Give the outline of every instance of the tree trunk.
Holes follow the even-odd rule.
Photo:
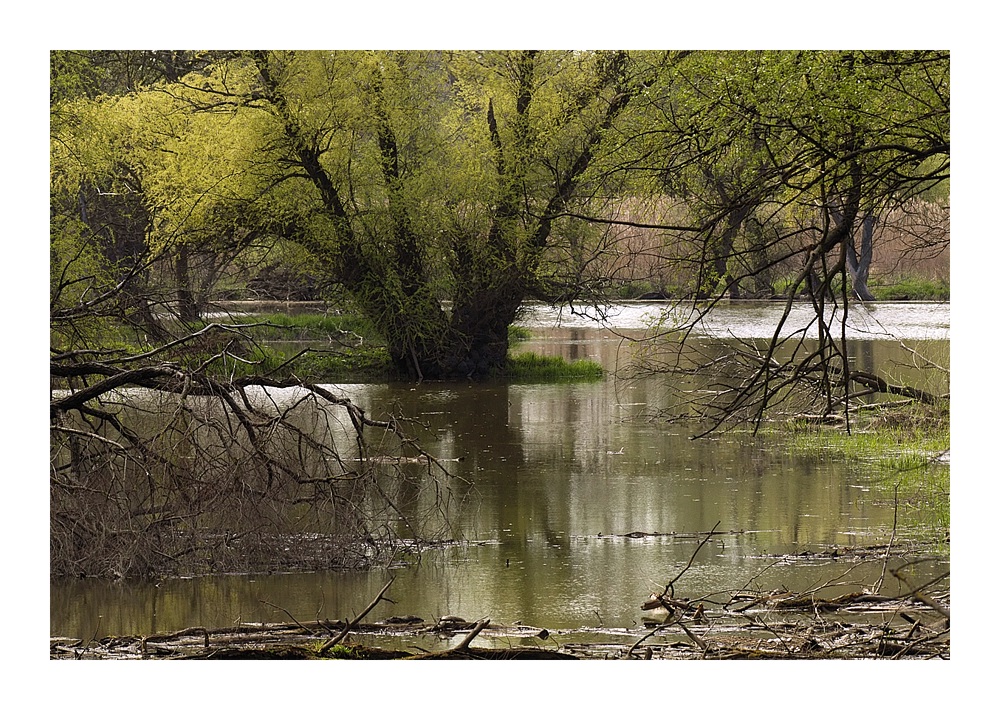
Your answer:
[[[725,287],[728,291],[731,299],[740,299],[739,280],[729,273],[728,262],[737,235],[744,222],[751,211],[751,206],[747,204],[738,206],[729,211],[720,249],[720,253],[715,265],[717,274],[724,279]]]
[[[856,249],[853,231],[842,242],[844,252],[846,269],[851,279],[852,290],[856,297],[864,301],[872,301],[876,300],[867,287],[867,281],[873,254],[873,236],[874,228],[877,218],[871,211],[865,213],[861,221],[861,244],[860,255]],[[836,205],[830,205],[829,211],[836,228],[842,228],[844,217],[843,211]]]
[[[121,305],[124,321],[155,340],[166,340],[170,335],[152,311],[148,286],[148,270],[150,255],[145,238],[151,221],[149,210],[142,198],[141,185],[130,185],[129,192],[122,194],[115,192],[103,192],[95,186],[87,186],[81,189],[78,199],[81,217],[94,234],[102,240],[101,248],[116,278],[125,282],[121,292]],[[132,176],[128,168],[123,166],[120,172],[127,177]]]
[[[456,305],[452,318],[452,332],[457,336],[452,339],[449,367],[453,372],[453,376],[479,379],[504,372],[509,346],[508,327],[515,319],[523,298],[522,292],[514,290],[488,290],[478,292],[472,297]]]
[[[731,299],[740,299],[740,290],[738,280],[729,273],[729,261],[735,241],[740,229],[752,210],[752,205],[740,203],[731,196],[728,188],[724,182],[708,174],[708,179],[712,182],[725,210],[725,224],[721,235],[717,243],[712,243],[710,235],[702,268],[704,273],[699,279],[696,295],[698,299],[713,298],[720,290],[728,291]],[[711,267],[706,269],[709,259],[711,259]]]
[[[846,251],[846,266],[851,279],[854,294],[863,301],[872,301],[876,300],[869,290],[867,284],[873,252],[873,234],[876,218],[872,213],[866,213],[862,221],[861,247],[859,255],[853,239],[846,241],[844,247]]]
[[[490,101],[486,118],[499,187],[493,197],[491,221],[481,234],[454,232],[447,266],[453,293],[445,294],[432,263],[437,255],[429,238],[413,223],[406,181],[414,179],[401,160],[402,148],[390,115],[382,67],[365,69],[363,100],[377,149],[386,210],[384,221],[361,220],[350,194],[350,185],[330,171],[322,159],[326,148],[302,127],[283,90],[280,64],[273,64],[269,52],[253,52],[264,94],[283,126],[289,158],[316,188],[333,237],[313,238],[308,228],[296,229],[292,224],[277,231],[295,239],[318,258],[386,338],[391,359],[399,373],[414,379],[484,378],[505,369],[508,347],[508,330],[538,270],[555,221],[563,218],[582,178],[615,117],[641,89],[625,82],[624,54],[608,54],[600,74],[602,85],[615,91],[600,101],[600,118],[559,169],[550,188],[532,198],[538,211],[528,215],[524,198],[534,189],[527,178],[536,149],[529,119],[535,89],[536,51],[526,51],[514,56],[516,102],[508,134],[503,134]],[[405,71],[405,55],[394,54],[401,70]],[[378,250],[367,246],[377,241]]]
[[[191,286],[189,267],[189,247],[185,244],[181,244],[178,248],[175,261],[175,275],[177,288],[178,316],[182,322],[194,322],[200,317],[200,310]]]

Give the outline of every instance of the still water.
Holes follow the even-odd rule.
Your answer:
[[[691,439],[694,430],[646,416],[663,404],[665,384],[660,378],[629,380],[610,376],[601,382],[533,385],[411,384],[346,385],[340,388],[375,418],[399,410],[427,424],[420,438],[426,450],[448,461],[447,469],[472,483],[473,494],[454,518],[453,536],[463,543],[423,552],[418,563],[389,570],[173,579],[128,584],[95,580],[56,580],[51,583],[50,634],[85,639],[110,635],[149,635],[193,626],[218,627],[251,621],[280,622],[352,617],[362,610],[391,576],[395,578],[389,597],[366,620],[411,614],[429,621],[448,615],[557,629],[641,628],[640,604],[686,567],[704,534],[718,524],[719,535],[701,549],[675,589],[678,596],[716,595],[721,601],[737,590],[814,589],[837,580],[819,595],[832,596],[855,590],[879,576],[882,563],[818,556],[790,563],[781,555],[854,548],[889,541],[893,525],[892,487],[874,467],[785,452],[778,441],[725,436]],[[663,314],[661,304],[621,304],[610,312],[615,331],[600,327],[591,314],[529,308],[521,321],[534,333],[524,350],[600,361],[610,373],[628,362],[632,351],[621,335],[639,336],[644,325]],[[858,327],[873,333],[857,343],[857,357],[883,370],[909,366],[917,356],[948,367],[949,308],[947,304],[882,304],[858,311]],[[733,304],[714,313],[700,337],[766,337],[782,313],[776,304]],[[904,516],[896,524],[919,536],[921,521]],[[790,329],[809,321],[796,311]]]

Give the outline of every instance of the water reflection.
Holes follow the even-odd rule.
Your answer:
[[[612,377],[602,382],[540,385],[405,384],[351,385],[344,391],[377,419],[399,410],[424,422],[423,446],[449,463],[453,498],[467,501],[454,520],[454,536],[469,542],[424,553],[419,564],[394,570],[162,580],[158,583],[118,584],[92,580],[57,580],[51,584],[51,633],[83,638],[113,634],[149,634],[191,626],[226,627],[240,621],[287,622],[289,613],[299,619],[342,618],[358,613],[393,574],[392,605],[379,606],[371,618],[410,613],[431,620],[448,614],[554,628],[590,626],[634,628],[642,615],[638,605],[684,567],[697,547],[699,535],[719,522],[722,533],[700,551],[678,592],[691,597],[745,587],[808,589],[843,575],[843,582],[861,582],[878,576],[882,563],[857,563],[849,559],[817,559],[813,565],[781,566],[770,555],[866,545],[887,540],[895,520],[875,471],[815,456],[794,456],[775,446],[737,437],[689,440],[690,431],[645,416],[662,405],[670,390],[662,379],[619,380]],[[633,351],[612,333],[581,325],[557,328],[531,321],[536,337],[523,347],[539,353],[600,360],[610,371],[627,361]],[[890,341],[852,342],[852,358],[872,369],[926,355],[947,366],[947,341],[920,341],[917,354]],[[914,527],[920,521],[903,519],[899,524]],[[633,532],[665,534],[628,537]]]

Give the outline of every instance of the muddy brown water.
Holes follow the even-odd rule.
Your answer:
[[[409,614],[431,621],[449,615],[550,629],[596,629],[628,631],[642,628],[641,603],[685,567],[705,533],[718,523],[720,533],[699,551],[675,591],[677,596],[726,598],[739,590],[826,588],[819,594],[831,597],[870,585],[882,573],[881,561],[856,557],[849,551],[888,542],[895,521],[890,486],[876,467],[815,454],[795,455],[776,442],[721,436],[691,440],[689,427],[668,425],[646,415],[664,402],[666,388],[663,379],[624,380],[611,376],[600,382],[549,384],[402,384],[346,385],[339,388],[374,416],[398,409],[429,424],[422,441],[428,452],[449,460],[447,469],[473,483],[475,495],[456,516],[452,533],[461,543],[423,552],[418,563],[387,570],[208,577],[123,583],[100,580],[53,580],[50,584],[50,634],[85,639],[116,635],[149,635],[193,626],[222,627],[237,623],[354,618],[393,576],[390,597],[371,613],[369,620]],[[925,356],[948,367],[949,304],[883,304],[860,312],[856,356],[884,371],[911,366],[915,356]],[[526,312],[523,322],[534,334],[523,350],[600,361],[610,373],[632,356],[620,337],[583,315],[540,308]],[[766,303],[728,306],[715,313],[703,337],[762,337],[777,319],[781,306]],[[663,304],[635,303],[618,305],[611,315],[616,327],[634,335]],[[896,536],[915,538],[924,534],[925,520],[902,513]],[[928,577],[948,568],[945,560],[921,569]],[[889,579],[882,593],[899,591]]]

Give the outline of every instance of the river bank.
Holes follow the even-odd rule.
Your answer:
[[[494,624],[488,618],[471,621],[452,616],[428,620],[412,614],[396,614],[377,622],[363,621],[383,601],[392,579],[354,620],[298,620],[284,608],[285,623],[243,623],[221,628],[193,627],[166,633],[84,639],[51,637],[49,657],[55,660],[162,659],[205,660],[298,660],[475,659],[479,660],[556,659],[647,660],[662,659],[862,659],[869,658],[950,659],[950,595],[946,575],[915,587],[908,577],[929,559],[912,549],[902,558],[889,547],[831,552],[858,562],[884,559],[888,575],[902,582],[907,591],[894,595],[879,594],[879,587],[835,595],[837,585],[803,591],[746,589],[691,599],[673,597],[666,590],[646,602],[642,628],[589,627],[572,629],[541,628],[519,622]],[[783,565],[810,564],[816,556],[807,554],[775,560]]]

